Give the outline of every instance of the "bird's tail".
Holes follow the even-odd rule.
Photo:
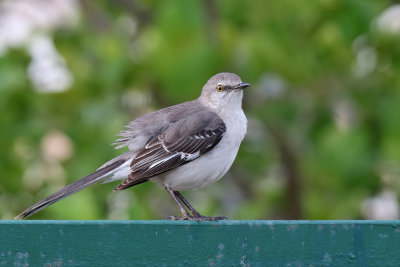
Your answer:
[[[104,180],[114,173],[122,164],[127,161],[124,159],[119,159],[106,166],[102,167],[93,173],[65,187],[61,189],[55,193],[49,196],[30,207],[14,218],[17,219],[22,219],[28,217],[50,205],[64,198],[85,188],[91,185]]]

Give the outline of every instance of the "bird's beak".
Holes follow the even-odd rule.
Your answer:
[[[248,83],[242,82],[238,84],[235,89],[243,89],[251,85]]]

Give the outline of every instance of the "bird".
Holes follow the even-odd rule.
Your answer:
[[[247,119],[242,108],[243,89],[251,85],[242,81],[240,77],[234,73],[222,72],[211,77],[202,88],[200,96],[194,100],[161,109],[140,117],[130,122],[120,134],[120,138],[114,144],[116,149],[128,147],[128,151],[102,165],[99,169],[85,177],[70,184],[28,208],[17,216],[16,220],[28,217],[50,205],[87,187],[100,182],[105,183],[124,180],[113,191],[119,191],[149,181],[157,183],[167,191],[178,207],[183,216],[169,216],[170,220],[216,221],[226,219],[226,217],[212,217],[200,215],[178,191],[202,188],[217,181],[225,175],[232,165],[247,131]]]

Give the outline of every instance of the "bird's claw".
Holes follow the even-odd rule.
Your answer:
[[[223,216],[214,217],[204,216],[199,216],[201,217],[196,217],[198,218],[202,221],[215,221],[224,220],[228,220],[228,218]]]
[[[190,218],[188,217],[184,217],[172,216],[168,216],[167,219],[170,220],[190,220]]]
[[[177,216],[169,216],[168,219],[171,220],[188,220],[200,222],[205,221],[213,221],[226,220],[229,218],[221,216],[219,217],[218,217],[200,216],[202,215],[198,216],[185,216],[181,217]]]

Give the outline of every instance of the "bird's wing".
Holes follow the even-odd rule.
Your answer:
[[[226,126],[221,118],[213,112],[207,111],[203,111],[187,117],[172,124],[152,140],[146,144],[145,148],[138,153],[131,163],[131,174],[124,182],[117,186],[114,190],[121,190],[143,182],[150,178],[187,163],[194,160],[203,154],[213,149],[221,140],[226,130]]]

